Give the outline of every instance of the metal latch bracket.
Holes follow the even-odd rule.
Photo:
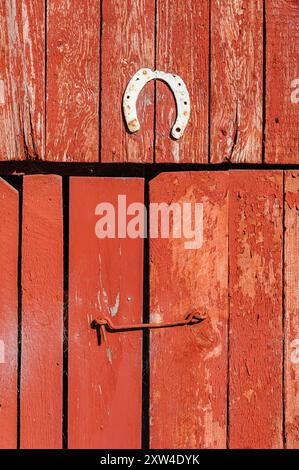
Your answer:
[[[99,339],[100,341],[102,336],[105,341],[106,339],[105,331],[112,333],[130,331],[149,329],[167,328],[181,326],[188,326],[194,325],[200,323],[206,319],[206,315],[196,312],[192,312],[187,315],[183,320],[179,320],[171,322],[149,323],[134,324],[120,325],[114,325],[111,319],[107,317],[103,317],[99,319],[96,319],[92,322],[91,327],[97,330]]]

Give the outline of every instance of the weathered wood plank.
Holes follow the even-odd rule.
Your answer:
[[[54,161],[91,161],[95,162],[99,160],[99,80],[100,58],[100,0],[72,0],[49,0],[47,4],[47,104],[46,159]]]
[[[267,163],[299,163],[299,52],[298,48],[299,38],[299,2],[295,0],[290,1],[280,0],[268,0],[266,4],[266,100],[266,136],[265,159]]]
[[[69,432],[69,448],[139,448],[141,444],[141,400],[142,378],[142,332],[106,333],[106,340],[99,346],[96,331],[90,327],[93,319],[108,315],[115,324],[141,323],[142,319],[143,258],[143,240],[139,238],[97,238],[95,228],[102,216],[94,214],[99,203],[111,203],[115,209],[117,218],[120,213],[117,209],[118,195],[125,195],[128,205],[135,202],[143,202],[143,180],[111,178],[71,178],[70,185],[70,266],[69,309]]]
[[[262,162],[262,121],[263,107],[262,103],[263,79],[263,0],[236,0],[211,0],[211,141],[211,162],[216,163],[226,161],[236,162],[257,163]]]
[[[44,0],[1,0],[0,5],[0,40],[1,44],[0,65],[0,160],[40,159],[44,159],[45,84],[45,25]]]
[[[21,448],[60,448],[62,444],[62,364],[63,354],[62,350],[63,338],[63,234],[62,211],[62,191],[61,178],[57,176],[36,176],[24,176],[23,197],[22,255],[22,337],[21,382]]]
[[[8,184],[4,180],[0,179],[0,216],[1,220],[0,229],[0,430],[0,449],[16,448],[17,444],[17,365],[18,343],[18,242],[19,220],[19,201],[18,192]]]
[[[282,444],[282,287],[282,195],[283,189],[282,172],[248,171],[236,171],[230,173],[229,248],[230,282],[230,361],[229,444],[230,448],[281,448]]]
[[[188,202],[192,204],[192,226],[194,230],[194,203],[203,203],[203,245],[196,249],[186,249],[185,244],[186,238],[152,238],[150,242],[150,280],[151,284],[150,303],[151,320],[156,322],[180,319],[195,309],[207,314],[207,319],[198,325],[151,331],[150,349],[150,448],[226,448],[227,354],[228,238],[228,221],[227,174],[223,172],[216,173],[200,172],[201,173],[162,174],[150,183],[150,203],[179,203]],[[197,227],[198,235],[202,228]],[[188,225],[185,220],[184,229]]]
[[[299,304],[298,300],[299,278],[299,259],[298,255],[299,251],[299,171],[288,171],[285,175],[285,255],[284,278],[285,310],[285,361],[284,365],[285,377],[285,382],[284,387],[285,393],[286,447],[290,449],[295,448],[299,449],[299,391],[298,387],[299,379]]]
[[[208,163],[208,104],[209,82],[209,1],[205,0],[200,2],[172,0],[157,0],[157,69],[178,74],[185,82],[189,91],[191,103],[191,112],[190,119],[183,138],[176,141],[170,138],[170,132],[176,116],[176,106],[171,92],[165,83],[157,82],[156,108],[156,162],[197,163]]]
[[[126,128],[122,115],[122,98],[127,84],[136,71],[141,68],[154,68],[154,46],[155,0],[131,0],[127,1],[117,0],[103,0],[102,5],[103,19],[102,42],[102,89],[101,104],[102,154],[101,161],[106,162],[149,162],[153,161],[154,121],[154,85],[151,81],[141,93],[137,103],[137,110],[141,128],[136,134],[130,134]]]

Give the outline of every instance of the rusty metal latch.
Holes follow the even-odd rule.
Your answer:
[[[110,318],[106,317],[103,317],[99,319],[95,319],[92,323],[92,328],[99,330],[100,334],[101,332],[105,341],[105,330],[111,333],[129,331],[149,329],[166,328],[181,326],[188,326],[194,325],[200,323],[206,319],[206,315],[196,312],[192,312],[187,315],[183,320],[179,320],[171,322],[149,323],[134,324],[122,325],[114,325]]]
[[[140,128],[140,124],[137,115],[136,105],[138,97],[141,91],[148,82],[152,80],[161,80],[167,83],[172,91],[176,100],[177,116],[171,131],[171,134],[174,139],[178,139],[182,137],[189,120],[190,114],[190,99],[188,90],[182,78],[175,74],[168,73],[161,71],[154,71],[147,68],[143,68],[138,70],[127,85],[123,98],[123,109],[125,118],[129,131],[133,133],[137,132]]]

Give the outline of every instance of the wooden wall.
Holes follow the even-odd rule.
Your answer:
[[[2,49],[0,75],[0,160],[42,160],[58,162],[96,162],[251,163],[299,163],[299,51],[299,5],[297,0],[204,0],[200,1],[160,0],[2,0],[0,4],[0,24]],[[140,97],[137,107],[142,128],[136,135],[128,134],[122,117],[121,102],[125,86],[133,74],[142,66],[176,73],[182,76],[190,92],[191,104],[191,118],[183,139],[175,141],[170,138],[170,129],[175,117],[175,105],[170,90],[161,82],[149,84]]]
[[[3,174],[22,172],[21,162],[27,161],[26,176],[9,177],[0,180],[0,448],[108,448],[140,448],[142,444],[154,448],[299,448],[299,303],[298,299],[299,265],[299,0],[0,0],[0,157]],[[132,202],[204,202],[203,249],[185,250],[180,240],[158,238],[149,240],[120,238],[99,241],[94,235],[95,207],[100,200],[115,204],[119,193]],[[138,100],[139,133],[128,134],[121,111],[123,91],[131,77],[141,66],[176,73],[184,79],[191,97],[191,118],[182,140],[175,141],[169,136],[176,112],[173,96],[165,84],[150,82]],[[116,316],[115,323],[178,320],[193,308],[205,313],[207,320],[196,326],[154,331],[147,336],[138,331],[109,335],[101,345],[91,322],[100,315]],[[67,165],[74,162],[88,163],[95,175],[112,166],[111,177],[87,177],[83,165]],[[177,167],[179,171],[159,173],[162,163],[206,165]],[[104,165],[99,163],[138,163],[142,165]]]

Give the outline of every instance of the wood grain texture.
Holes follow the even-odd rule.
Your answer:
[[[228,222],[227,173],[174,173],[162,174],[150,183],[150,202],[181,203],[186,202],[203,204],[203,245],[197,249],[186,249],[185,244],[186,238],[152,238],[150,242],[150,305],[151,321],[173,321],[181,318],[195,309],[207,314],[207,319],[198,325],[151,331],[150,339],[150,448],[226,448],[227,355],[228,237]],[[192,206],[193,220],[194,225],[194,206]]]
[[[19,199],[18,192],[2,179],[0,179],[0,216],[1,220],[0,231],[0,430],[0,449],[16,448],[17,444],[17,364],[18,342],[18,242],[19,220]]]
[[[101,142],[102,154],[101,161],[106,162],[149,162],[153,161],[154,121],[154,85],[151,81],[144,89],[140,95],[137,104],[137,111],[141,129],[135,134],[130,134],[127,130],[122,114],[122,97],[128,82],[137,70],[141,68],[154,68],[154,40],[155,0],[103,0],[102,5],[103,19],[102,42],[102,73],[101,120],[102,138]]]
[[[299,448],[299,391],[298,387],[299,379],[299,304],[298,299],[299,277],[299,259],[298,255],[299,251],[299,171],[287,171],[285,175],[285,255],[284,278],[285,310],[285,349],[284,376],[285,382],[284,387],[285,393],[286,447],[290,449]]]
[[[134,202],[143,202],[143,179],[98,178],[71,178],[70,185],[70,280],[69,303],[69,397],[68,432],[70,448],[140,448],[141,444],[142,337],[142,332],[106,333],[106,340],[99,345],[96,332],[91,326],[93,319],[109,315],[115,324],[142,323],[143,253],[143,240],[139,238],[96,238],[95,226],[102,216],[94,214],[96,207],[103,202],[112,204],[116,209],[116,217],[120,214],[117,210],[118,195],[126,195],[128,205]]]
[[[47,5],[47,127],[46,159],[53,161],[90,161],[97,162],[99,158],[99,80],[100,58],[100,0],[48,0]]]
[[[44,155],[45,83],[45,27],[44,0],[0,0],[0,40],[1,44],[0,65],[0,160],[42,159]]]
[[[298,48],[299,38],[299,2],[295,0],[268,0],[266,4],[266,126],[266,134],[265,159],[267,163],[299,163],[299,52]]]
[[[216,163],[226,161],[234,162],[261,163],[262,159],[262,121],[263,54],[263,0],[236,0],[211,0],[211,145],[211,162]]]
[[[230,425],[229,442],[230,448],[282,448],[282,263],[282,172],[264,171],[236,171],[230,173],[230,199],[229,218],[230,230],[229,234],[230,294],[230,368],[229,421]]]
[[[157,0],[157,69],[167,72],[172,72],[182,77],[186,84],[190,95],[191,107],[190,119],[182,139],[175,141],[169,135],[176,116],[176,107],[174,99],[167,85],[161,82],[157,82],[156,106],[156,162],[195,163],[208,163],[208,104],[209,82],[209,0],[197,2],[190,0],[183,1],[177,0]]]
[[[60,176],[24,176],[23,191],[22,257],[22,347],[21,370],[21,448],[60,448],[62,444],[62,380],[63,308],[63,233],[62,210],[62,189]]]

